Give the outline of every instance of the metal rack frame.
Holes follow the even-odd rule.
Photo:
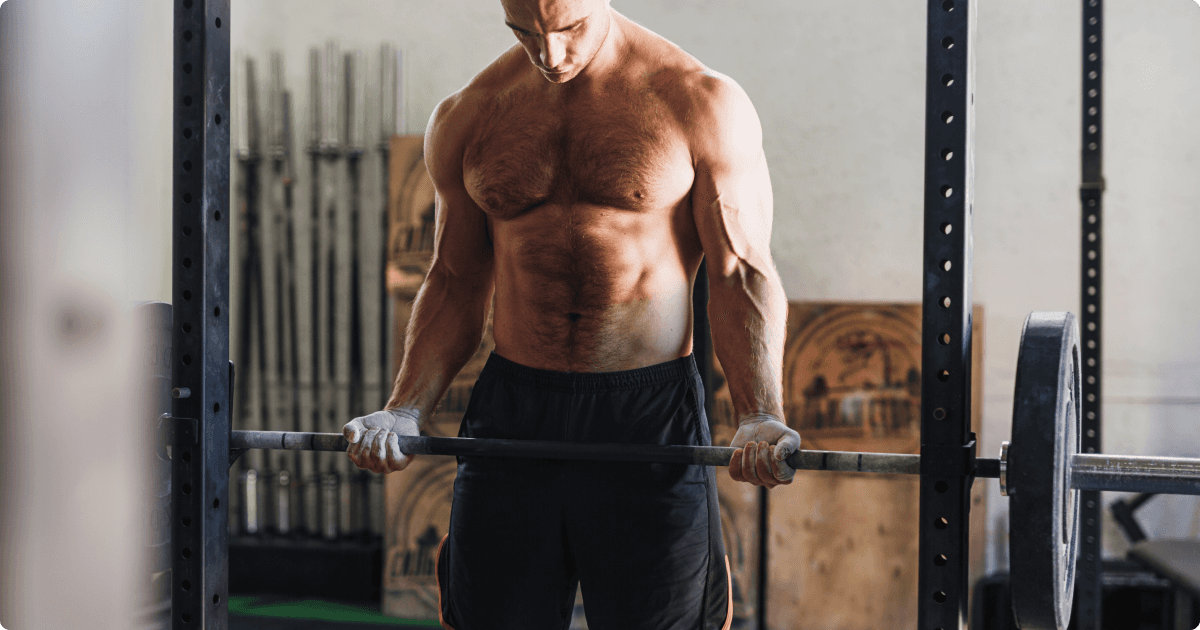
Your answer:
[[[1087,453],[1101,452],[1102,307],[1102,198],[1105,187],[1102,163],[1103,0],[1082,0],[1082,140],[1081,155],[1082,181],[1080,189],[1081,210],[1081,307],[1082,363],[1081,370],[1083,399],[1082,406],[1081,451]],[[1079,557],[1077,580],[1077,618],[1080,630],[1099,630],[1101,626],[1101,592],[1102,528],[1100,491],[1082,491],[1081,498]]]
[[[918,627],[922,630],[960,629],[968,615],[969,512],[975,465],[975,437],[971,430],[972,301],[972,221],[974,182],[973,41],[974,0],[928,0],[926,83],[924,221],[922,333],[921,458],[918,576]]]

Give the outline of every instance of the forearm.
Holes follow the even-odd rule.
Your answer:
[[[740,421],[755,414],[769,414],[783,419],[782,388],[782,362],[786,332],[787,302],[779,277],[768,261],[755,265],[743,259],[714,274],[710,271],[710,297],[709,312],[714,348],[723,368],[730,392],[736,417]]]
[[[478,349],[481,342],[493,285],[482,282],[464,282],[440,271],[435,264],[417,296],[406,333],[404,358],[386,408],[410,407],[418,410],[423,420],[429,416],[457,374]]]

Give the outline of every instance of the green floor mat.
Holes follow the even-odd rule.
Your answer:
[[[386,616],[380,613],[377,605],[340,603],[311,599],[297,600],[255,595],[229,596],[228,609],[231,615],[326,621],[343,623],[372,624],[383,626],[409,626],[438,628],[440,624],[435,620],[409,620]]]

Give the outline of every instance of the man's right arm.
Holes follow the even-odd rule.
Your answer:
[[[485,215],[466,191],[462,170],[464,147],[470,125],[461,93],[444,100],[432,115],[425,138],[425,161],[436,191],[434,252],[429,273],[416,298],[406,337],[404,359],[386,409],[409,408],[417,410],[422,418],[428,417],[455,376],[479,348],[494,288],[494,261]]]
[[[425,162],[435,188],[435,240],[431,268],[417,296],[406,333],[404,358],[385,410],[350,422],[342,431],[351,443],[348,453],[352,461],[361,468],[383,473],[405,468],[411,458],[399,452],[397,435],[416,435],[419,423],[429,416],[456,375],[479,348],[494,288],[494,260],[484,212],[473,201],[465,189],[462,167],[464,148],[471,125],[469,105],[465,108],[461,92],[444,100],[432,114],[425,137]]]

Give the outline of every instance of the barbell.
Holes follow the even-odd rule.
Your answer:
[[[971,477],[999,478],[1001,493],[1010,500],[1010,569],[1013,612],[1018,626],[1026,630],[1065,630],[1070,617],[1078,542],[1079,494],[1081,490],[1145,492],[1200,495],[1200,459],[1080,453],[1080,361],[1079,334],[1075,316],[1069,313],[1033,312],[1027,317],[1022,332],[1016,372],[1011,441],[1003,443],[999,459],[972,458]],[[735,449],[728,447],[583,443],[435,437],[399,437],[400,450],[407,454],[602,461],[727,466]],[[795,470],[921,475],[921,455],[800,450],[785,461]],[[231,431],[231,462],[246,449],[274,449],[345,452],[349,444],[341,434],[257,431]]]

